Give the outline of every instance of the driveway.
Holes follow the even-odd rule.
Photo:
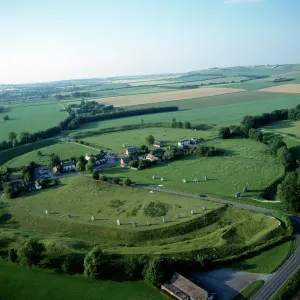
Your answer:
[[[256,274],[233,270],[234,269],[222,269],[199,273],[193,274],[193,280],[197,283],[202,287],[211,292],[217,293],[218,299],[223,300],[229,300],[243,290],[247,285],[256,280],[266,280],[272,275],[268,274]]]

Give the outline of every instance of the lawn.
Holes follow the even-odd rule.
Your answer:
[[[280,244],[268,250],[262,251],[259,255],[234,263],[233,266],[236,270],[237,269],[253,273],[260,273],[269,274],[275,272],[289,257],[294,249],[295,243],[296,241],[292,240]]]
[[[200,194],[211,195],[228,198],[233,198],[236,192],[242,192],[245,185],[248,185],[249,191],[243,195],[247,198],[257,197],[269,184],[284,174],[284,167],[271,156],[266,153],[266,145],[249,139],[233,139],[229,140],[215,140],[205,143],[205,144],[225,150],[228,155],[216,157],[199,157],[189,156],[179,160],[173,161],[167,164],[162,164],[149,169],[136,171],[117,167],[105,170],[104,173],[109,177],[128,177],[137,183],[158,186],[156,185],[163,184],[164,188],[177,190]],[[193,182],[193,178],[197,178],[201,181],[197,184]],[[204,176],[208,177],[208,181],[203,181]],[[187,180],[187,184],[182,182],[183,178]],[[158,179],[152,180],[153,174]],[[164,178],[164,182],[160,182],[160,178]]]
[[[132,146],[136,146],[147,145],[146,138],[147,136],[152,135],[154,136],[156,141],[162,141],[164,146],[175,145],[179,141],[187,139],[196,138],[202,138],[206,139],[215,137],[217,132],[209,131],[196,131],[189,129],[168,128],[160,127],[153,127],[155,128],[150,128],[131,130],[117,132],[98,135],[93,136],[82,139],[83,141],[88,142],[102,148],[111,150],[120,153],[124,152],[124,147]],[[152,145],[148,147],[151,149],[155,149]]]
[[[62,160],[66,160],[72,157],[78,157],[87,153],[97,154],[99,151],[76,144],[60,141],[60,142],[41,148],[36,148],[39,150],[37,151],[32,151],[16,157],[6,162],[4,166],[12,168],[18,168],[27,165],[29,162],[34,161],[42,165],[48,165],[50,161],[50,154],[54,153],[58,155]],[[41,155],[38,155],[38,151],[41,151]]]
[[[39,300],[66,300],[64,299],[83,300],[85,299],[90,300],[107,300],[111,299],[118,300],[123,300],[128,299],[135,300],[146,299],[153,300],[168,299],[164,294],[141,281],[130,282],[99,281],[86,279],[82,276],[55,274],[57,273],[42,269],[28,269],[2,261],[0,263],[0,273],[1,299],[10,300],[18,299],[19,300],[26,300],[30,299]]]
[[[191,123],[218,124],[239,124],[245,115],[257,115],[277,109],[286,108],[292,108],[300,103],[300,95],[285,95],[274,93],[267,93],[254,91],[252,92],[246,92],[201,98],[176,101],[162,102],[149,105],[145,105],[130,107],[133,108],[159,106],[167,106],[174,105],[178,106],[180,110],[176,112],[172,112],[116,119],[105,121],[88,123],[81,125],[80,130],[87,130],[114,127],[130,124],[140,124],[142,118],[145,123],[162,122],[170,121],[175,118],[179,121],[190,121]]]
[[[37,132],[40,130],[44,130],[49,128],[55,126],[68,115],[66,111],[61,111],[62,107],[57,104],[51,104],[47,105],[28,106],[12,108],[9,112],[4,114],[0,114],[0,141],[4,140],[8,140],[8,132],[16,132],[18,135],[21,132],[28,132],[30,133]],[[10,120],[6,121],[1,118],[6,114],[10,115],[9,116]]]
[[[280,121],[272,123],[270,126],[266,126],[265,128],[266,130],[270,130],[274,132],[284,134],[290,136],[288,137],[293,137],[297,139],[299,139],[299,143],[300,141],[300,121],[282,120],[284,121]]]

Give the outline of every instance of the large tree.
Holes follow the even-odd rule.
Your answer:
[[[150,135],[146,137],[146,142],[150,145],[152,145],[154,143],[155,139],[153,135]]]
[[[289,211],[294,212],[300,212],[300,179],[299,172],[300,174],[299,170],[298,172],[291,172],[286,175],[282,183],[283,184],[278,185],[278,198],[283,201],[283,202]]]
[[[9,132],[8,134],[8,138],[9,140],[13,145],[14,148],[16,142],[17,136],[18,135],[14,132]]]
[[[95,167],[96,163],[95,159],[96,158],[92,157],[88,160],[88,162],[85,167],[86,170],[92,173]]]
[[[87,277],[94,279],[100,279],[102,276],[102,266],[104,255],[102,251],[99,246],[95,246],[91,251],[86,254],[84,261],[84,275]]]
[[[35,238],[29,238],[22,248],[21,247],[18,251],[18,257],[20,264],[24,266],[28,266],[37,265],[43,257],[43,253],[45,252],[45,246]]]
[[[223,139],[227,139],[231,137],[230,128],[228,127],[221,127],[219,130],[219,137]]]
[[[82,161],[78,161],[76,164],[76,170],[77,172],[81,172],[85,171],[85,165]]]
[[[191,129],[191,123],[189,121],[185,121],[183,124],[183,128],[190,129]]]

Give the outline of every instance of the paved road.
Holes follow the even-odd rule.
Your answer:
[[[300,265],[300,218],[296,217],[291,217],[291,219],[295,225],[295,227],[297,234],[297,247],[295,251],[285,263],[277,272],[272,274],[269,279],[265,282],[264,286],[250,299],[255,300],[270,300],[276,292],[285,282],[297,269]],[[271,214],[273,212],[271,210],[259,207],[233,202],[226,200],[216,198],[208,197],[203,198],[203,199],[217,202],[234,206],[238,208],[247,209],[252,211],[259,212],[267,214]],[[153,190],[166,193],[180,195],[188,197],[196,198],[200,198],[200,196],[183,192],[175,191],[157,187],[152,187],[141,185],[136,185],[136,187],[148,190]]]

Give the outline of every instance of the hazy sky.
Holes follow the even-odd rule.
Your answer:
[[[176,72],[182,72],[218,66],[288,63],[300,63],[300,0],[105,0],[86,1],[66,0],[0,0],[0,83],[13,83],[36,82],[65,79]]]

